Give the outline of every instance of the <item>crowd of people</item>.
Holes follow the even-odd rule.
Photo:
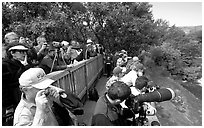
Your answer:
[[[92,40],[88,39],[86,43],[82,48],[75,39],[69,42],[65,41],[59,42],[55,41],[47,42],[46,37],[42,35],[37,38],[35,42],[30,41],[29,38],[19,37],[15,32],[11,32],[5,35],[5,43],[3,48],[2,69],[2,120],[2,125],[27,126],[45,126],[52,125],[50,126],[63,125],[76,125],[72,122],[76,117],[72,112],[68,110],[67,116],[59,116],[66,113],[63,109],[63,105],[60,94],[66,91],[51,85],[54,81],[48,78],[47,79],[47,74],[54,71],[66,69],[71,67],[76,63],[96,56],[100,54],[104,55],[105,74],[107,75],[108,80],[105,86],[106,90],[102,96],[98,100],[92,117],[91,126],[97,126],[105,125],[114,126],[128,125],[126,121],[123,117],[123,111],[124,101],[131,95],[137,95],[141,93],[143,88],[148,85],[148,80],[144,74],[145,66],[141,63],[143,58],[135,56],[133,57],[128,56],[127,51],[123,50],[116,52],[114,56],[109,52],[104,52],[102,46],[93,42]],[[75,107],[82,106],[76,96],[70,95],[68,98],[73,99],[72,103],[76,102]],[[12,113],[14,116],[12,123],[8,124],[7,116]],[[144,52],[140,55],[143,56]]]
[[[23,75],[23,73],[26,71],[33,68],[38,68],[42,69],[45,74],[47,74],[54,71],[66,69],[72,67],[76,63],[96,56],[103,53],[103,49],[101,45],[94,42],[90,39],[83,45],[75,40],[58,42],[59,41],[54,41],[48,42],[43,34],[36,38],[36,41],[32,41],[28,38],[24,37],[20,37],[14,32],[10,32],[5,35],[4,40],[2,47],[2,118],[2,125],[8,125],[7,117],[13,113],[16,109],[17,105],[18,105],[22,98],[22,94],[26,94],[23,88],[19,88],[19,86],[22,86],[18,79]],[[19,119],[13,122],[18,125],[22,123],[18,123]],[[33,123],[26,123],[22,125],[24,125]],[[32,73],[26,75],[31,75],[33,72],[29,72]],[[33,97],[32,100],[33,103]],[[38,94],[36,97],[37,98]],[[27,117],[22,117],[25,118]]]
[[[127,114],[125,114],[124,109],[128,107],[125,105],[124,101],[132,95],[136,96],[142,93],[145,87],[146,87],[153,82],[149,80],[145,74],[145,67],[142,63],[140,58],[143,58],[143,53],[138,57],[136,56],[132,57],[128,57],[127,52],[124,50],[119,51],[121,52],[116,52],[114,56],[110,54],[106,56],[108,56],[105,63],[106,65],[106,72],[108,79],[105,86],[106,86],[106,90],[104,94],[99,99],[96,104],[95,110],[92,119],[91,125],[94,126],[126,126],[130,125],[126,119]]]

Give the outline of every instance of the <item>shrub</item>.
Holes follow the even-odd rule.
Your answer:
[[[195,80],[200,78],[201,76],[201,67],[187,67],[183,69],[183,74],[184,72],[183,79],[184,80],[191,81],[195,81]]]

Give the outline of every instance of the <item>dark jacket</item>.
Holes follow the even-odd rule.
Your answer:
[[[44,57],[39,65],[39,67],[43,69],[44,70],[46,74],[50,73],[52,66],[53,66],[52,72],[53,71],[63,70],[67,68],[67,64],[66,66],[65,64],[62,60],[61,62],[61,59],[56,59],[55,63],[54,61],[54,66],[53,63],[54,59],[50,59],[52,58],[48,55]]]
[[[82,51],[76,58],[77,61],[82,61],[84,59],[85,60],[91,58],[89,57],[93,57],[97,56],[97,53],[96,52],[87,50],[87,49],[85,46]]]
[[[119,114],[121,110],[121,106],[120,105],[116,106],[111,104],[110,103],[107,99],[105,95],[107,94],[105,93],[106,94],[99,98],[99,100],[97,102],[94,113],[92,119],[91,125],[94,126],[124,126],[125,124],[123,117],[122,119],[120,114]]]
[[[12,105],[16,106],[20,100],[21,93],[19,87],[19,82],[18,80],[20,76],[26,69],[26,67],[19,61],[18,60],[5,58],[2,62],[2,102],[3,100],[2,105],[3,107],[7,107],[11,105]]]

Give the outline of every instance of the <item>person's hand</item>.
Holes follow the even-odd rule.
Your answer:
[[[42,48],[41,46],[41,50],[42,50],[46,49],[47,45],[47,43],[43,43]]]
[[[25,55],[25,57],[23,61],[19,61],[25,66],[28,65],[27,59],[27,55]]]
[[[66,66],[68,67],[66,68],[71,68],[75,65],[72,64],[70,64]]]
[[[39,90],[41,91],[37,92],[35,99],[36,105],[38,110],[45,111],[48,109],[48,100],[45,94],[45,90]]]
[[[53,97],[51,98],[59,99],[59,95],[60,96],[58,91],[54,88],[51,87],[47,90],[49,90],[49,96]]]

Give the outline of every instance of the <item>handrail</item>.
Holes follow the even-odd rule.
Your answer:
[[[100,55],[90,59],[81,61],[79,62],[70,69],[60,70],[62,71],[56,71],[49,74],[48,73],[48,77],[54,80],[55,82],[52,84],[63,89],[67,92],[71,92],[75,94],[81,99],[83,98],[83,97],[91,86],[92,86],[94,82],[98,77],[102,71],[103,67],[103,57],[104,56]]]

